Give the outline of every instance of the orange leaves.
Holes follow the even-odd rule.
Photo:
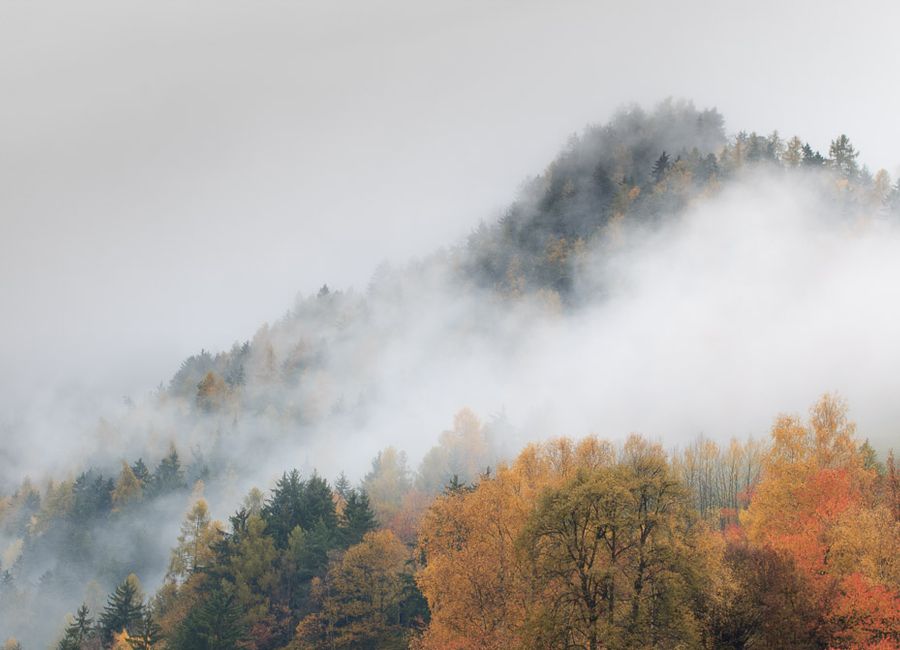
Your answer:
[[[841,647],[866,648],[900,648],[900,595],[884,586],[872,582],[859,573],[852,573],[843,579],[840,585],[840,593],[830,615],[839,631],[835,635]]]
[[[820,612],[820,625],[835,647],[900,647],[900,593],[900,526],[892,519],[889,499],[877,496],[880,492],[887,496],[891,490],[874,490],[877,480],[874,470],[868,469],[853,437],[855,426],[847,420],[844,402],[827,394],[811,410],[807,426],[796,417],[781,416],[772,428],[773,445],[764,462],[764,476],[743,518],[749,542],[763,548],[771,548],[790,559],[803,577],[810,596]]]

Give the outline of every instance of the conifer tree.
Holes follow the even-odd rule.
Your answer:
[[[229,596],[219,591],[215,591],[203,602],[193,608],[179,627],[171,647],[175,650],[236,650],[244,637],[244,629],[242,623],[242,612],[234,596]]]
[[[89,640],[93,635],[93,620],[89,615],[89,611],[86,604],[82,604],[79,608],[72,623],[66,628],[65,635],[58,645],[58,650],[80,650],[83,642]]]
[[[830,164],[843,178],[852,179],[858,175],[859,171],[857,160],[858,153],[851,144],[848,137],[843,134],[833,141],[832,140],[829,150]]]
[[[351,487],[350,482],[343,471],[342,471],[336,480],[334,486],[336,493],[346,500],[348,498],[352,488]]]
[[[184,476],[184,472],[177,451],[171,444],[169,453],[161,460],[154,473],[152,479],[152,491],[154,495],[162,495],[186,487]]]
[[[826,160],[818,151],[814,151],[808,143],[805,143],[802,148],[802,162],[804,166],[815,167],[821,167],[825,164]]]
[[[664,150],[660,156],[653,165],[652,174],[656,183],[661,182],[664,178],[671,165],[670,158]]]
[[[115,591],[110,595],[99,620],[99,625],[104,641],[109,641],[113,634],[124,630],[130,630],[143,619],[143,605],[136,577],[132,574],[116,587]]]
[[[132,469],[128,464],[123,462],[122,470],[111,494],[113,509],[120,510],[130,503],[138,501],[142,498],[142,486],[140,481]]]
[[[266,523],[267,530],[278,546],[284,547],[292,529],[299,524],[303,489],[303,482],[298,471],[295,469],[290,472],[285,472],[277,482],[271,496],[266,502],[261,512],[262,517]]]
[[[350,546],[361,542],[365,534],[377,528],[376,516],[370,505],[367,494],[361,490],[351,490],[348,494],[346,503],[342,514],[341,531],[344,545]]]
[[[146,488],[148,486],[151,476],[149,469],[140,457],[131,467],[132,471],[136,477],[141,483],[142,487]]]

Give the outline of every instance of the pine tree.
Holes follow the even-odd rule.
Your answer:
[[[151,476],[150,472],[146,465],[140,457],[131,467],[132,471],[136,477],[141,483],[142,487],[146,488],[148,486]]]
[[[368,495],[363,490],[351,490],[347,496],[347,501],[342,514],[341,531],[342,540],[345,546],[351,546],[362,541],[364,534],[377,528],[376,516],[370,505]]]
[[[242,612],[234,596],[228,596],[217,590],[202,603],[192,609],[179,627],[171,647],[175,650],[236,650],[244,637],[244,630],[241,622]]]
[[[320,520],[329,531],[337,530],[337,518],[333,494],[328,482],[320,476],[314,474],[305,484],[301,501],[300,521],[298,523],[306,530],[311,530]]]
[[[283,473],[282,478],[278,480],[270,498],[266,502],[261,513],[266,524],[267,530],[279,547],[284,547],[291,531],[294,527],[300,524],[300,511],[302,507],[301,502],[303,494],[303,482],[298,471],[295,469],[290,472]]]
[[[143,619],[143,605],[138,586],[137,578],[132,574],[116,587],[115,591],[110,595],[99,620],[99,626],[104,640],[108,642],[114,633],[119,632],[124,629],[130,630]]]
[[[336,480],[334,486],[336,493],[346,500],[347,500],[351,491],[351,487],[350,482],[343,471],[342,471]]]
[[[78,610],[72,623],[67,627],[63,638],[58,645],[58,650],[80,650],[83,642],[89,640],[93,635],[93,620],[89,615],[89,611],[85,603]]]
[[[298,470],[293,470],[289,473],[285,473],[277,483],[272,495],[263,508],[262,515],[267,525],[267,531],[273,538],[279,548],[285,548],[291,531],[298,526],[309,532],[321,521],[328,531],[333,532],[337,530],[337,516],[332,492],[326,480],[314,474],[308,481],[301,481]]]
[[[849,179],[855,178],[859,172],[857,160],[858,153],[851,144],[848,137],[842,133],[836,140],[832,141],[829,149],[830,163],[833,168],[843,177]]]
[[[671,165],[670,158],[664,150],[661,155],[654,164],[652,170],[652,174],[655,181],[657,183],[661,182],[664,178]]]
[[[802,162],[804,166],[815,167],[821,167],[825,164],[826,160],[818,151],[814,151],[808,143],[805,143],[802,148]]]
[[[154,473],[152,479],[152,491],[154,495],[161,495],[169,493],[176,490],[185,488],[184,473],[177,451],[171,444],[169,453],[161,460]]]

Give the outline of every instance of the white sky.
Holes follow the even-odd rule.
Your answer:
[[[494,217],[526,176],[540,171],[572,131],[607,118],[616,107],[635,100],[648,106],[669,95],[721,109],[729,128],[799,134],[822,150],[838,132],[847,132],[871,168],[886,167],[896,176],[900,159],[900,92],[893,74],[900,59],[900,6],[893,2],[497,2],[320,2],[260,0],[57,2],[0,0],[0,412],[34,392],[36,384],[76,381],[113,396],[143,391],[168,378],[186,354],[250,337],[257,326],[284,313],[297,291],[312,292],[322,284],[362,287],[381,259],[400,261],[463,236],[479,219]]]

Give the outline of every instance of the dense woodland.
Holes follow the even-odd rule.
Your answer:
[[[877,453],[847,418],[847,407],[837,395],[824,395],[804,417],[777,414],[768,436],[720,444],[708,437],[675,449],[636,435],[613,442],[589,436],[528,443],[502,414],[484,420],[463,408],[414,469],[401,449],[384,447],[362,477],[321,477],[315,459],[287,453],[293,444],[327,431],[329,446],[341,447],[341,434],[365,422],[380,395],[377,368],[411,301],[425,311],[433,286],[459,288],[459,321],[442,325],[486,336],[492,324],[464,315],[473,296],[499,310],[532,309],[566,314],[603,297],[613,279],[582,272],[598,258],[619,249],[635,229],[653,229],[733,183],[768,174],[813,184],[850,223],[900,218],[900,185],[862,166],[848,138],[840,134],[822,154],[797,137],[743,133],[727,138],[720,114],[669,101],[648,114],[635,107],[573,138],[544,173],[526,183],[521,194],[497,222],[477,228],[466,241],[399,269],[381,267],[364,293],[322,290],[229,351],[192,355],[157,393],[114,421],[101,421],[77,473],[53,477],[5,477],[0,485],[0,633],[8,648],[140,648],[268,650],[310,648],[900,648],[900,483],[892,452]],[[270,489],[246,488],[260,459],[284,459],[281,475]],[[210,510],[233,513],[215,521]]]

